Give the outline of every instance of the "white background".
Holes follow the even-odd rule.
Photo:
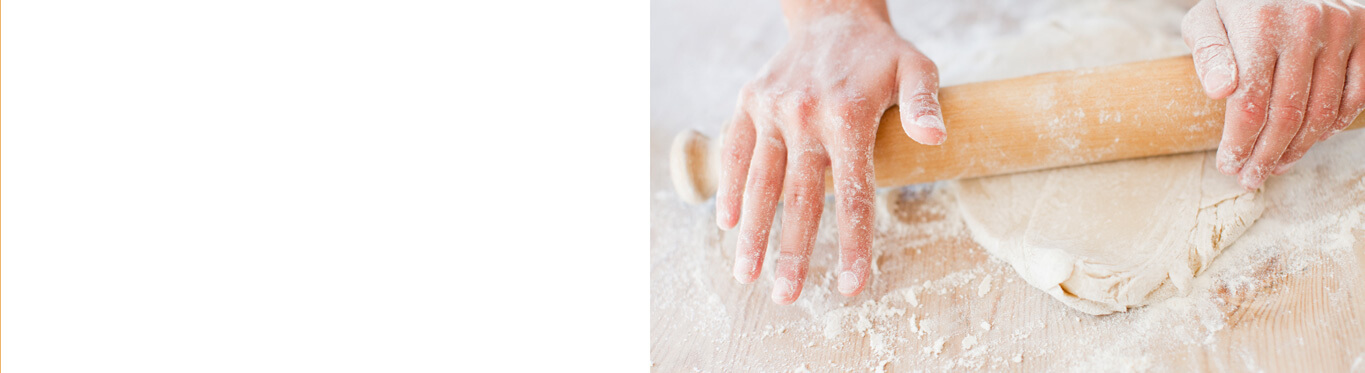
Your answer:
[[[271,1],[10,1],[1,9],[0,168],[3,172],[0,211],[0,292],[3,296],[0,369],[18,372],[452,371],[480,368],[518,371],[540,369],[638,370],[647,368],[647,232],[648,2]]]

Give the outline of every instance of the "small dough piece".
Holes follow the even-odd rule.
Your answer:
[[[1097,315],[1119,312],[1188,292],[1191,280],[1211,263],[1218,253],[1239,237],[1265,209],[1258,191],[1246,192],[1230,177],[1217,172],[1212,152],[1137,159],[959,181],[954,188],[964,218],[975,240],[990,252],[1011,265],[1023,279],[1075,309]]]

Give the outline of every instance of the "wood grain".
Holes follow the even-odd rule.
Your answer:
[[[739,285],[730,274],[736,237],[715,228],[714,208],[687,204],[676,198],[656,198],[652,206],[655,219],[651,259],[651,360],[654,371],[877,371],[933,371],[956,370],[1025,371],[1357,371],[1365,369],[1365,214],[1365,147],[1365,132],[1340,135],[1309,154],[1296,170],[1268,181],[1266,195],[1272,202],[1258,224],[1198,278],[1192,294],[1121,313],[1094,317],[1071,309],[1021,280],[1010,266],[992,258],[967,234],[949,194],[934,184],[879,192],[873,255],[876,271],[864,293],[848,299],[834,292],[838,244],[832,206],[826,206],[813,252],[806,289],[795,305],[781,307],[771,302],[772,278],[766,271],[755,284]],[[889,313],[868,320],[861,331],[857,319],[859,306]],[[962,342],[971,335],[978,345],[965,350]],[[920,287],[913,305],[903,294]],[[940,353],[930,352],[939,339],[945,341]],[[988,275],[992,281],[983,294],[979,289]],[[832,322],[839,333],[827,333]]]
[[[948,131],[948,140],[940,146],[919,145],[904,134],[897,106],[886,111],[881,120],[873,153],[877,186],[891,187],[1143,157],[1215,149],[1221,137],[1224,117],[1224,101],[1210,99],[1204,94],[1189,55],[1113,66],[1049,73],[941,88],[939,97]],[[711,142],[697,132],[681,133],[670,156],[677,191],[695,203],[713,196],[720,169],[715,166],[723,139]],[[1365,116],[1358,117],[1349,129],[1365,127]],[[827,177],[827,192],[834,185]]]

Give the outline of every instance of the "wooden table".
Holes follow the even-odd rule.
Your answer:
[[[776,2],[682,1],[655,0],[651,6],[651,200],[650,357],[654,371],[795,371],[1034,370],[1365,371],[1365,194],[1365,135],[1340,135],[1327,144],[1335,151],[1317,148],[1288,175],[1268,181],[1266,196],[1274,199],[1258,223],[1196,280],[1192,294],[1125,313],[1096,317],[1077,312],[1024,283],[1008,265],[993,259],[970,239],[950,195],[934,184],[880,192],[875,245],[876,270],[868,288],[856,298],[839,296],[830,272],[837,259],[832,200],[827,202],[805,290],[795,305],[777,306],[770,301],[772,262],[754,285],[740,285],[730,276],[735,238],[716,229],[713,204],[687,205],[671,191],[666,156],[672,136],[691,126],[713,136],[732,112],[736,92],[780,46],[785,37]],[[908,5],[892,2],[892,19],[934,59],[974,20],[993,19],[1024,22],[1002,7],[929,5],[937,12],[916,12]],[[954,64],[940,67],[945,85],[965,83],[950,71]],[[1043,8],[1075,8],[1082,4],[1043,4],[1037,14],[1056,13]],[[1007,78],[974,72],[971,78]],[[974,347],[963,349],[967,337],[976,338]],[[982,14],[948,14],[954,9]],[[1168,26],[1178,26],[1177,10]]]
[[[651,357],[655,370],[745,371],[832,371],[978,369],[1001,370],[1178,370],[1359,371],[1365,368],[1365,134],[1352,130],[1315,149],[1289,174],[1272,180],[1264,193],[1270,204],[1259,222],[1215,261],[1188,296],[1109,316],[1091,316],[1068,308],[1020,279],[1010,266],[992,258],[969,237],[950,194],[934,184],[882,191],[878,197],[877,234],[874,246],[876,268],[871,285],[858,297],[846,298],[836,292],[833,271],[837,244],[832,203],[828,201],[811,264],[811,279],[797,304],[782,307],[771,302],[771,259],[757,283],[741,286],[730,275],[735,237],[715,229],[713,204],[686,205],[664,188],[655,192],[652,200]]]

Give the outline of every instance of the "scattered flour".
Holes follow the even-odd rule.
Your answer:
[[[775,3],[705,0],[683,2],[660,1],[652,5],[651,40],[671,47],[651,49],[651,365],[663,370],[727,371],[740,367],[762,371],[1123,370],[1184,370],[1190,367],[1154,351],[1153,346],[1186,346],[1214,360],[1229,350],[1240,349],[1224,369],[1271,370],[1255,357],[1268,352],[1230,343],[1227,335],[1251,328],[1239,315],[1260,312],[1257,301],[1276,296],[1286,283],[1327,266],[1356,277],[1363,276],[1358,238],[1365,237],[1365,179],[1365,135],[1347,132],[1315,148],[1289,173],[1266,182],[1267,212],[1193,283],[1191,293],[1124,314],[1098,318],[1074,313],[1017,280],[1013,271],[971,244],[953,200],[930,184],[878,192],[872,259],[876,270],[867,289],[855,299],[836,294],[837,238],[833,201],[827,201],[810,266],[810,278],[795,306],[754,305],[768,300],[775,252],[769,252],[759,282],[739,286],[730,275],[735,237],[715,229],[714,205],[687,206],[669,188],[666,154],[671,136],[684,128],[702,126],[702,132],[715,135],[730,113],[736,92],[783,43],[785,30]],[[1156,0],[1117,2],[966,0],[959,2],[891,3],[897,29],[937,62],[944,86],[1046,71],[1105,65],[1188,53],[1177,33],[1184,6]],[[1361,297],[1347,286],[1328,281],[1323,291],[1345,308]],[[944,349],[949,340],[963,334],[961,349]],[[1119,113],[1089,113],[1120,122]],[[1269,348],[1308,348],[1293,344]]]
[[[938,355],[941,354],[946,343],[946,338],[940,337],[933,343],[932,347],[925,347],[924,350],[926,354]]]

